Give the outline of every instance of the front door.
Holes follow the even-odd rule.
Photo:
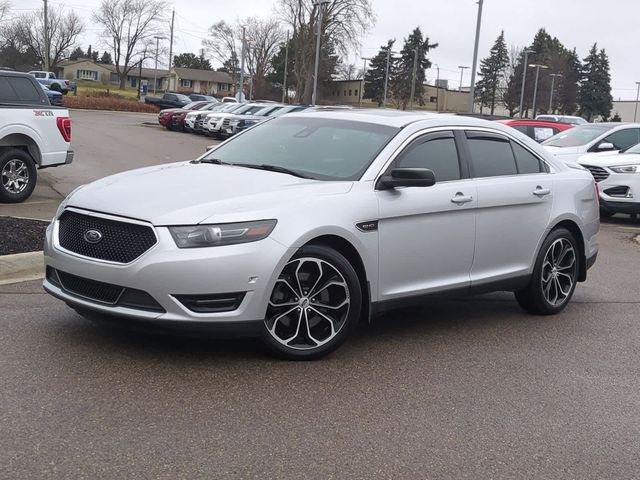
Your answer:
[[[408,296],[425,294],[456,287],[465,288],[470,285],[470,271],[473,259],[477,200],[475,182],[469,178],[460,162],[458,142],[452,131],[441,131],[427,134],[415,140],[400,154],[391,167],[419,167],[431,169],[435,173],[436,184],[430,187],[407,187],[378,191],[379,211],[379,301],[386,301]]]

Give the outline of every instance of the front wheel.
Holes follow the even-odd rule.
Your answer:
[[[37,170],[34,162],[30,155],[23,150],[11,148],[4,151],[0,154],[0,201],[8,203],[18,203],[27,199],[32,193],[35,187],[37,178]]]
[[[353,267],[346,258],[333,249],[322,246],[307,246],[300,249],[292,259],[286,264],[276,282],[270,298],[265,319],[262,338],[267,347],[278,356],[289,359],[300,360],[310,360],[324,356],[340,346],[356,326],[361,312],[362,293],[358,276]]]
[[[516,298],[521,307],[532,314],[549,315],[557,313],[564,309],[570,300],[575,290],[578,275],[580,258],[577,243],[572,233],[562,227],[551,232],[543,244],[537,258],[533,274],[528,286],[524,289],[515,293]]]

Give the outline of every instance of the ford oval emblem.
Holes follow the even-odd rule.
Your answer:
[[[95,244],[98,243],[102,240],[103,236],[101,232],[97,230],[87,230],[84,234],[84,240],[89,243]]]

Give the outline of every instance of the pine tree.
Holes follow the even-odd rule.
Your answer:
[[[86,53],[86,58],[87,58],[91,59],[93,56],[92,47],[90,44],[89,46]]]
[[[99,60],[99,63],[104,64],[112,64],[113,62],[112,58],[109,52],[105,50]]]
[[[491,48],[489,56],[481,61],[480,68],[480,73],[481,79],[476,83],[477,98],[482,106],[489,106],[491,115],[494,114],[495,107],[498,96],[498,90],[502,83],[507,66],[509,62],[509,58],[504,36],[504,31],[502,31]]]
[[[557,93],[556,100],[552,108],[552,113],[557,110],[566,115],[573,115],[577,109],[578,83],[581,77],[582,66],[581,61],[577,53],[575,48],[567,53],[565,66],[561,74],[563,75],[559,80],[557,87]]]
[[[85,54],[82,48],[78,47],[77,48],[73,50],[69,57],[71,60],[75,60],[86,57],[85,56]]]
[[[272,84],[282,88],[284,79],[285,65],[285,58],[287,61],[287,85],[290,87],[296,83],[294,66],[295,56],[293,52],[296,47],[295,39],[290,36],[288,46],[289,51],[287,59],[287,45],[283,44],[275,55],[271,58],[271,67],[266,79]]]
[[[370,64],[370,68],[365,72],[364,79],[364,91],[363,98],[373,99],[379,106],[383,106],[384,96],[385,82],[387,75],[387,59],[389,54],[389,77],[392,74],[395,61],[392,51],[395,40],[389,40],[386,46],[382,47],[376,56],[371,59]]]
[[[612,99],[610,82],[609,61],[605,51],[603,50],[598,51],[596,42],[594,43],[583,63],[582,76],[578,97],[579,109],[581,115],[591,121],[595,116],[599,115],[606,119],[610,114],[612,107]]]
[[[430,44],[428,36],[424,38],[420,28],[418,26],[409,36],[405,41],[394,77],[393,82],[393,94],[402,109],[406,110],[407,106],[412,100],[422,106],[424,102],[423,96],[424,92],[425,70],[431,67],[431,62],[428,60],[427,55],[430,49],[436,48],[438,44]],[[414,98],[410,99],[412,87],[414,67],[417,48],[417,60]]]

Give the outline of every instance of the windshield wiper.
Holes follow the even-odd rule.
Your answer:
[[[231,163],[225,162],[219,159],[213,158],[205,158],[200,160],[195,160],[191,163],[202,163],[220,165],[232,165]]]
[[[280,173],[287,174],[301,178],[308,179],[315,179],[314,177],[283,167],[274,165],[266,164],[244,164],[232,164],[235,166],[243,167],[262,170],[270,171]]]

